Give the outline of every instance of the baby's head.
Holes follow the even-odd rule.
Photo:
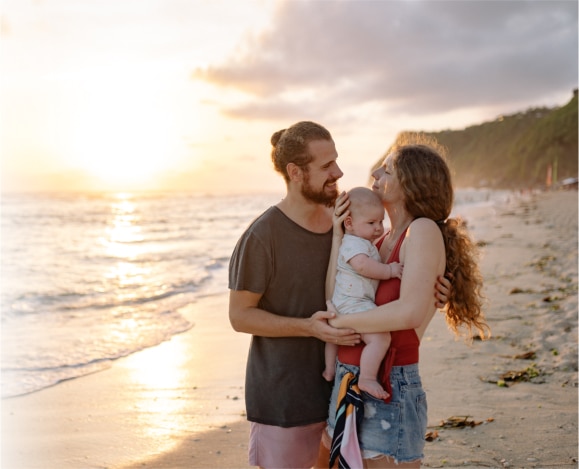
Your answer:
[[[380,237],[384,232],[383,222],[384,218],[384,209],[380,197],[375,193],[369,189],[364,187],[357,187],[350,190],[348,193],[350,204],[349,208],[350,214],[344,221],[344,225],[345,233],[363,238],[370,241],[374,241]]]

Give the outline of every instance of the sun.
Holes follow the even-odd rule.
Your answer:
[[[75,120],[71,134],[72,144],[71,160],[74,166],[90,175],[102,188],[114,190],[135,190],[155,187],[155,179],[162,172],[176,166],[178,158],[178,145],[181,140],[174,121],[174,114],[157,83],[143,75],[127,74],[115,74],[115,79],[104,74],[91,77],[91,81],[85,82],[85,88],[78,103]]]

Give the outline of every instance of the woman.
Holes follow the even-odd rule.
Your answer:
[[[453,191],[449,169],[441,153],[431,145],[415,144],[396,146],[387,155],[382,165],[373,172],[374,183],[372,188],[381,198],[390,220],[391,229],[377,244],[383,262],[400,262],[405,266],[402,280],[395,278],[380,282],[376,296],[377,308],[353,315],[339,315],[330,323],[335,326],[351,328],[360,333],[392,331],[392,344],[383,366],[383,384],[391,395],[387,402],[362,394],[364,416],[357,429],[365,467],[419,467],[422,459],[427,421],[426,400],[418,371],[418,351],[421,339],[436,310],[432,297],[432,287],[438,276],[448,272],[453,279],[445,314],[446,321],[456,335],[464,325],[471,336],[475,330],[482,339],[490,332],[483,317],[481,292],[482,280],[476,262],[475,249],[461,220],[449,218],[453,203]],[[336,421],[336,406],[342,378],[348,377],[348,381],[359,373],[360,347],[340,347],[327,431],[324,440],[326,448],[330,447]],[[336,204],[336,227],[347,214],[348,198],[342,193]],[[335,254],[330,263],[329,272],[335,272]],[[330,293],[333,288],[329,279]]]

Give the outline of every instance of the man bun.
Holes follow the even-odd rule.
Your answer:
[[[274,133],[271,137],[270,141],[272,146],[275,147],[276,147],[281,137],[285,131],[287,129],[283,129]]]

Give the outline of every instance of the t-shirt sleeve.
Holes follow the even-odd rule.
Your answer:
[[[245,290],[257,293],[264,293],[269,282],[272,270],[272,260],[262,240],[251,230],[243,234],[236,246],[231,257],[229,267],[229,289],[234,290]]]
[[[371,244],[367,241],[361,238],[353,236],[349,236],[346,238],[344,238],[343,242],[340,248],[340,252],[345,262],[349,262],[352,258],[359,254],[364,254],[368,256],[371,254],[369,248],[371,248]]]

